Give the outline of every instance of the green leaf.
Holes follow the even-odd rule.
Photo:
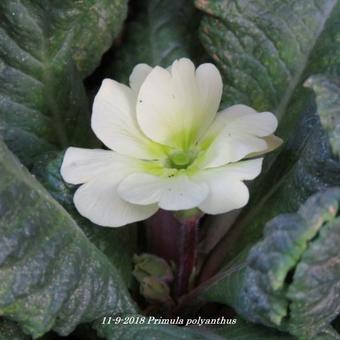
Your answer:
[[[20,329],[15,323],[5,319],[0,319],[0,340],[29,340],[29,337],[23,333]]]
[[[339,216],[340,188],[313,195],[295,214],[282,214],[271,221],[265,226],[263,239],[228,266],[205,286],[202,294],[205,299],[230,305],[242,316],[251,321],[284,330],[304,339],[310,339],[320,333],[340,312],[340,256],[338,250],[340,243],[340,220]]]
[[[87,102],[78,72],[84,77],[97,66],[103,52],[109,47],[125,16],[126,8],[126,0],[103,0],[97,1],[91,0],[77,1],[67,0],[63,1],[3,0],[0,4],[0,132],[8,145],[21,159],[27,165],[31,165],[33,157],[44,152],[72,144],[81,145],[91,143]],[[74,63],[78,66],[76,71]]]
[[[316,88],[318,106],[312,110],[317,111],[318,115],[308,113],[304,115],[295,132],[269,171],[254,185],[251,200],[229,232],[214,250],[209,261],[205,274],[209,271],[215,271],[222,259],[226,263],[239,253],[245,247],[252,244],[261,237],[263,227],[267,221],[279,214],[296,211],[300,205],[312,194],[330,187],[340,185],[340,161],[331,149],[331,145],[337,145],[340,141],[340,136],[337,132],[337,127],[336,102],[337,94],[335,85],[338,81],[338,77],[318,75],[309,77],[305,86]],[[335,121],[335,128],[328,124]],[[322,121],[326,128],[322,128]],[[227,251],[226,256],[221,255],[221,251],[224,255]]]
[[[313,332],[314,328],[322,328],[333,320],[340,312],[340,258],[338,249],[340,244],[340,219],[339,217],[322,228],[317,239],[311,243],[306,251],[304,252],[300,261],[296,266],[293,284],[288,287],[287,297],[291,301],[290,308],[290,318],[291,320],[289,324],[290,330],[293,334],[301,334],[307,339]],[[312,321],[313,325],[312,329],[306,329],[306,325]]]
[[[0,127],[0,133],[12,152],[16,154],[25,165],[32,166],[35,157],[48,151],[64,147],[69,144],[80,145],[87,145],[91,137],[88,107],[83,86],[73,66],[56,73],[52,71],[49,75],[48,85],[29,76],[24,75],[9,66],[0,73],[0,78],[3,82],[0,86]]]
[[[340,78],[336,77],[329,77],[322,75],[316,75],[311,77],[305,82],[305,86],[312,88],[316,94],[316,100],[321,123],[325,130],[326,130],[329,137],[331,147],[333,155],[340,158]]]
[[[340,333],[337,332],[334,328],[330,326],[331,327],[325,328],[312,340],[339,340],[340,338]]]
[[[21,66],[23,71],[27,70],[38,71],[40,67],[44,68],[53,64],[58,68],[64,67],[64,63],[71,59],[75,60],[77,67],[82,77],[89,75],[98,65],[103,54],[112,44],[113,40],[120,30],[127,13],[127,0],[88,0],[76,1],[70,0],[58,1],[32,0],[2,0],[1,5],[1,57],[12,66]]]
[[[200,16],[190,1],[182,0],[175,0],[171,1],[163,0],[146,0],[146,1],[134,3],[137,11],[137,16],[127,27],[125,35],[126,39],[115,54],[115,59],[109,72],[111,77],[127,84],[130,73],[134,66],[139,63],[146,63],[152,66],[160,65],[166,67],[170,65],[176,58],[185,57],[193,58],[198,56],[203,52],[197,37],[197,33]]]
[[[214,332],[219,335],[224,339],[250,340],[280,340],[278,339],[287,340],[293,340],[293,338],[286,333],[282,333],[272,329],[259,325],[254,324],[243,320],[237,317],[237,323],[234,325],[229,325],[223,326],[219,328],[214,329]]]
[[[278,214],[295,211],[310,195],[329,186],[340,185],[339,171],[340,164],[330,151],[329,138],[320,125],[318,117],[312,114],[317,112],[313,90],[303,87],[304,81],[311,75],[320,73],[327,74],[340,74],[340,45],[333,42],[340,40],[340,2],[333,0],[314,1],[304,0],[284,0],[279,2],[267,0],[244,1],[236,0],[224,0],[210,1],[196,0],[196,6],[206,13],[201,23],[200,32],[201,41],[222,72],[224,83],[223,105],[227,106],[237,103],[249,104],[259,110],[272,111],[281,119],[277,134],[284,139],[285,143],[278,157],[276,153],[266,157],[262,174],[253,184],[250,202],[242,211],[241,215],[214,250],[203,270],[203,277],[207,277],[216,272],[222,262],[227,262],[248,245],[259,239],[265,223]]]
[[[24,331],[36,338],[53,329],[61,335],[68,335],[79,323],[90,322],[107,314],[126,313],[134,313],[134,306],[116,269],[107,259],[86,237],[69,215],[27,171],[1,142],[0,149],[0,314],[17,322]]]
[[[271,170],[256,183],[253,188],[250,201],[232,227],[213,251],[204,269],[205,275],[216,272],[222,263],[226,264],[246,248],[252,245],[262,237],[263,229],[266,222],[280,214],[294,212],[311,195],[327,188],[340,185],[340,162],[333,157],[329,144],[328,135],[321,126],[318,115],[307,115],[300,124],[294,137],[278,157]]]
[[[104,228],[93,223],[79,214],[75,208],[73,202],[73,197],[76,187],[63,181],[60,173],[60,169],[64,154],[64,152],[51,152],[45,154],[38,158],[33,167],[32,172],[56,200],[67,210],[84,232],[88,239],[100,249],[115,266],[120,273],[127,286],[131,286],[133,278],[132,274],[133,266],[133,256],[137,251],[137,224],[132,224],[123,228]]]
[[[307,0],[284,0],[279,2],[268,0],[256,0],[251,2],[235,0],[220,0],[214,1],[196,0],[196,6],[207,14],[202,21],[200,32],[201,41],[222,72],[224,80],[224,103],[228,105],[239,103],[249,104],[259,110],[270,110],[275,112],[278,117],[282,117],[284,113],[288,115],[285,120],[297,121],[296,112],[286,111],[297,87],[301,86],[308,73],[324,72],[339,63],[340,48],[334,44],[339,34],[339,7],[336,0],[311,1]]]

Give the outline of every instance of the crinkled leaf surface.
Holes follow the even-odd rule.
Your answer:
[[[305,86],[310,87],[313,89],[316,95],[316,100],[321,123],[328,134],[333,155],[340,158],[340,79],[337,77],[333,77],[322,75],[313,75],[306,81]]]
[[[15,323],[5,319],[0,319],[0,340],[29,340],[29,337],[23,333],[20,329]]]
[[[252,244],[261,237],[265,223],[279,214],[296,211],[301,204],[312,194],[330,187],[340,185],[340,160],[333,154],[330,142],[337,143],[339,136],[331,131],[324,129],[320,122],[319,114],[306,113],[298,125],[293,137],[287,142],[286,146],[277,158],[272,167],[265,176],[254,185],[251,200],[229,232],[220,243],[213,252],[208,262],[205,275],[207,276],[210,272],[214,273],[222,262],[226,263],[248,246]],[[323,111],[322,115],[332,115],[332,104],[334,100],[329,88],[324,88],[323,93],[318,95],[317,99],[318,105],[313,111]]]
[[[339,7],[336,0],[263,0],[248,1],[232,0],[203,1],[197,0],[195,5],[207,14],[202,21],[200,33],[202,42],[209,53],[220,68],[224,77],[224,104],[244,103],[249,104],[259,110],[272,110],[280,117],[284,114],[295,90],[306,78],[305,70],[319,68],[319,72],[324,72],[340,52],[339,47],[335,46],[332,34],[338,34],[334,28],[338,27],[339,15]]]
[[[338,251],[340,244],[340,222],[339,215],[340,187],[313,196],[294,214],[286,214],[280,215],[267,224],[264,230],[264,237],[234,263],[229,266],[209,282],[204,289],[203,295],[206,299],[230,305],[241,315],[251,321],[288,331],[293,334],[305,339],[310,339],[322,331],[340,312],[340,256]]]
[[[129,313],[133,312],[134,308],[127,291],[116,269],[107,259],[86,237],[71,217],[23,167],[1,141],[0,149],[0,314],[17,322],[24,331],[36,338],[52,328],[62,335],[68,334],[80,323],[92,321],[104,315],[124,312]]]
[[[254,340],[280,340],[278,339],[287,340],[293,340],[293,338],[286,333],[279,332],[270,328],[266,327],[242,320],[241,318],[237,317],[237,321],[236,325],[228,325],[224,326],[214,329],[214,332],[219,335],[224,339]]]
[[[91,138],[88,107],[82,83],[73,65],[69,66],[56,74],[53,70],[49,75],[48,84],[24,74],[11,67],[6,66],[0,74],[1,79],[0,92],[0,133],[12,152],[16,154],[25,165],[32,166],[35,157],[50,150],[61,148],[71,143],[75,145],[88,145]],[[42,75],[47,76],[46,72],[42,70]]]
[[[202,48],[199,43],[198,36],[198,27],[200,16],[198,12],[194,7],[191,1],[181,0],[146,0],[141,2],[137,1],[133,2],[137,15],[131,23],[128,22],[125,38],[122,45],[117,51],[114,56],[114,61],[109,72],[111,77],[125,83],[127,83],[130,74],[134,66],[139,63],[146,63],[152,66],[160,65],[167,68],[175,59],[183,57],[193,58],[199,56],[202,52]]]
[[[262,174],[254,183],[250,201],[231,231],[236,237],[226,236],[214,252],[215,254],[203,276],[208,277],[210,272],[216,272],[216,268],[211,270],[213,262],[220,263],[228,251],[227,261],[231,258],[228,254],[234,254],[234,249],[244,245],[245,239],[252,240],[260,237],[262,228],[269,219],[281,213],[294,211],[313,193],[325,186],[336,184],[338,167],[330,156],[328,142],[321,131],[317,118],[310,115],[316,112],[315,97],[312,90],[303,87],[304,81],[314,74],[340,74],[340,44],[333,43],[340,40],[340,3],[335,0],[312,1],[306,0],[284,0],[280,1],[262,0],[249,1],[231,0],[204,1],[196,0],[196,4],[205,14],[200,26],[200,36],[202,43],[221,71],[223,76],[224,85],[223,106],[227,106],[237,103],[249,104],[258,110],[273,111],[281,120],[277,134],[284,139],[285,145],[279,149],[281,155],[276,159],[278,152],[265,158]],[[214,224],[222,223],[227,218],[223,215],[215,218]],[[316,139],[321,137],[320,146]],[[330,178],[333,173],[336,179]]]
[[[76,187],[72,185],[65,183],[61,177],[60,170],[64,152],[50,152],[40,157],[35,163],[32,172],[56,200],[67,210],[84,232],[88,239],[100,249],[115,266],[122,276],[126,284],[130,286],[133,280],[132,273],[133,268],[132,259],[134,253],[137,253],[137,224],[132,224],[123,228],[104,228],[93,223],[80,215],[75,208],[73,202],[73,197]]]
[[[295,334],[301,334],[306,338],[313,334],[314,328],[320,328],[329,323],[340,313],[340,257],[339,253],[340,239],[340,218],[338,217],[322,228],[317,239],[311,243],[309,247],[303,254],[300,261],[295,269],[294,280],[288,289],[287,296],[291,302],[290,307],[290,321],[289,323],[290,331]],[[313,322],[313,329],[306,329],[306,324]]]
[[[47,1],[43,0],[3,0],[0,4],[0,132],[8,145],[27,165],[31,164],[33,157],[46,151],[71,144],[78,145],[89,144],[90,129],[87,102],[78,72],[84,77],[97,66],[103,52],[111,45],[113,37],[117,34],[126,12],[126,0]]]
[[[2,57],[9,63],[12,58],[14,64],[21,62],[19,66],[30,68],[34,66],[39,66],[39,61],[47,64],[54,64],[60,68],[69,59],[75,60],[77,68],[82,76],[87,76],[96,68],[103,54],[111,45],[114,38],[119,31],[126,16],[127,0],[84,0],[80,1],[66,0],[61,1],[41,0],[2,0],[1,5],[1,35]]]

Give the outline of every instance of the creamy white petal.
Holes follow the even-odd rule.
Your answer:
[[[198,86],[198,90],[200,102],[200,107],[202,112],[206,114],[206,125],[202,126],[201,132],[206,130],[208,125],[215,117],[219,107],[221,99],[223,86],[222,79],[220,74],[218,70],[214,64],[206,63],[199,66],[196,71],[196,79]]]
[[[253,135],[261,137],[267,136],[273,133],[277,128],[278,122],[276,118],[272,113],[268,112],[263,112],[259,113],[253,114],[237,118],[230,123],[226,125],[224,130],[229,131],[242,131],[247,133]]]
[[[158,210],[158,206],[156,204],[150,205],[135,205],[125,201],[117,194],[117,186],[122,177],[114,173],[108,173],[94,179],[78,188],[74,196],[74,204],[81,215],[87,218],[96,224],[107,227],[117,227],[121,226],[148,218]]]
[[[267,136],[271,134],[276,130],[278,122],[276,117],[271,112],[257,112],[250,107],[242,104],[234,105],[217,113],[215,120],[207,132],[204,138],[210,138],[217,135],[223,131],[228,132],[232,130],[236,130],[257,136]]]
[[[206,152],[201,166],[205,168],[211,168],[223,166],[230,163],[236,162],[242,159],[248,155],[254,153],[262,154],[267,148],[267,144],[264,139],[249,135],[234,133],[229,135],[221,135],[217,138]]]
[[[157,156],[152,148],[152,142],[143,135],[138,126],[135,113],[136,97],[135,93],[128,87],[115,81],[109,79],[105,79],[102,84],[94,100],[91,124],[93,130],[96,135],[107,147],[120,153],[134,157],[145,159],[155,159]]]
[[[137,119],[141,128],[146,135],[157,142],[179,148],[185,148],[195,141],[200,134],[210,124],[216,113],[221,98],[222,88],[222,82],[221,77],[216,67],[210,64],[201,65],[196,71],[194,65],[189,59],[183,58],[174,62],[169,71],[160,67],[155,67],[147,77],[143,83],[140,89],[137,102]]]
[[[146,64],[142,63],[135,66],[129,78],[129,80],[130,86],[137,95],[139,91],[141,86],[146,78],[152,70],[152,67]]]
[[[258,113],[251,108],[244,105],[236,105],[219,112],[215,121],[202,139],[201,145],[210,144],[206,152],[205,167],[218,167],[229,163],[238,161],[250,154],[260,154],[266,152],[269,148],[265,138],[271,134],[277,129],[277,119],[271,112],[264,112]]]
[[[124,156],[119,155],[115,152],[101,149],[89,149],[70,147],[66,150],[61,167],[61,175],[66,182],[73,184],[79,184],[84,183],[106,172],[113,172],[118,173],[125,172],[126,167],[133,169],[135,169],[135,161]]]
[[[267,147],[264,151],[256,152],[248,154],[246,158],[250,158],[260,156],[258,155],[263,155],[264,153],[268,153],[276,149],[280,146],[282,145],[283,141],[282,139],[274,135],[270,135],[263,138],[265,141],[267,145]]]
[[[199,181],[205,181],[209,186],[209,193],[207,197],[198,207],[204,212],[210,214],[219,214],[240,208],[247,204],[249,197],[249,192],[247,186],[241,181],[253,179],[260,174],[262,165],[262,159],[255,159],[227,165],[221,168],[207,169],[195,176],[195,179]]]
[[[128,176],[121,182],[118,188],[119,193],[123,199],[129,202],[137,204],[151,204],[157,202],[160,208],[167,210],[182,210],[194,208],[202,202],[208,194],[208,188],[207,184],[203,182],[199,183],[194,182],[185,175],[180,175],[170,178],[161,177],[143,173],[136,173]]]
[[[267,148],[266,152],[269,152],[276,149],[277,148],[282,145],[283,141],[282,139],[274,135],[271,135],[264,137],[264,141],[265,140],[267,144]]]
[[[220,126],[222,122],[222,127],[236,119],[246,116],[254,114],[258,113],[257,112],[257,111],[250,107],[246,105],[242,104],[237,104],[229,107],[217,113],[216,118],[216,122],[218,122],[217,126],[218,125]]]

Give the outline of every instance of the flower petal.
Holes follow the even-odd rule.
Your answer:
[[[154,143],[145,137],[140,130],[137,123],[135,114],[136,96],[134,92],[129,87],[109,79],[105,79],[94,100],[91,124],[93,130],[97,137],[109,148],[123,154],[143,159],[155,159],[157,156],[152,148]]]
[[[206,152],[201,166],[205,168],[211,168],[223,166],[230,163],[236,162],[247,156],[249,154],[255,153],[260,154],[264,152],[267,148],[267,145],[264,139],[249,135],[243,134],[235,134],[228,135],[222,134],[217,138]]]
[[[264,151],[256,152],[248,154],[246,158],[251,158],[256,157],[265,153],[268,153],[276,149],[280,146],[282,145],[283,141],[282,139],[274,135],[270,135],[263,138],[265,141],[267,145],[267,147]]]
[[[107,227],[117,227],[121,226],[148,218],[158,210],[158,206],[156,204],[150,205],[135,205],[125,201],[117,194],[117,187],[121,177],[114,173],[107,173],[104,175],[96,178],[78,188],[74,196],[74,204],[81,215],[87,218],[96,224]]]
[[[128,166],[131,167],[135,162],[127,157],[121,156],[115,152],[99,149],[88,149],[72,147],[69,147],[65,153],[61,169],[61,175],[66,182],[73,184],[79,184],[84,183],[107,172],[120,172]]]
[[[195,72],[195,67],[189,59],[183,58],[174,62],[169,70],[164,69],[160,67],[155,67],[147,77],[141,87],[139,93],[137,103],[137,119],[141,128],[146,135],[155,141],[178,148],[186,148],[192,144],[212,121],[216,113],[221,98],[222,90],[222,82],[220,74],[214,65],[210,64],[203,64]]]
[[[216,120],[207,132],[200,143],[204,147],[206,147],[206,157],[203,167],[218,167],[232,162],[236,162],[250,154],[261,154],[269,151],[269,147],[267,143],[267,136],[271,135],[277,128],[277,119],[272,113],[268,112],[258,113],[251,108],[244,105],[235,105],[218,113]]]
[[[207,169],[197,175],[195,179],[199,181],[204,181],[208,183],[209,187],[209,193],[207,197],[198,207],[204,212],[210,214],[219,214],[240,208],[247,204],[249,197],[249,192],[247,186],[241,181],[253,179],[260,174],[263,159],[255,159],[232,164],[216,169]]]
[[[207,184],[203,182],[199,183],[191,181],[186,175],[180,175],[170,178],[155,176],[144,173],[135,173],[130,175],[121,182],[118,188],[118,191],[122,198],[129,202],[137,204],[150,204],[158,202],[159,207],[166,210],[181,210],[190,209],[196,207],[205,199],[208,194],[208,188]]]
[[[144,63],[142,63],[135,66],[129,78],[129,82],[131,88],[137,95],[139,91],[141,86],[145,80],[146,78],[152,70],[152,67]]]
[[[209,138],[222,132],[239,131],[249,134],[261,137],[271,135],[276,129],[278,124],[277,119],[271,112],[257,112],[252,108],[242,104],[238,104],[221,111],[218,113],[214,122],[207,132],[205,138]]]
[[[219,107],[221,99],[223,86],[222,79],[220,74],[218,70],[214,65],[209,63],[206,63],[199,66],[196,71],[196,79],[198,86],[198,90],[201,110],[209,116],[207,120],[211,122],[215,117]],[[208,125],[202,126],[202,131],[205,131]]]

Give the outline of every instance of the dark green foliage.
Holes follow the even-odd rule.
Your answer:
[[[242,103],[251,105],[259,110],[273,110],[281,118],[297,86],[301,85],[304,76],[304,72],[310,63],[314,63],[314,54],[318,54],[318,61],[321,54],[324,59],[331,55],[329,49],[330,41],[318,40],[326,30],[329,21],[338,21],[337,0],[310,1],[298,0],[274,1],[270,0],[260,1],[221,0],[213,1],[196,0],[196,6],[207,14],[201,24],[200,35],[204,46],[220,68],[224,76],[224,102],[229,105],[235,103]],[[328,67],[328,61],[319,66],[319,72],[324,71],[323,67]],[[337,46],[332,47],[333,58]],[[337,27],[337,22],[333,23],[332,28]]]
[[[22,166],[1,142],[0,147],[0,255],[0,314],[18,322],[24,331],[36,338],[52,328],[62,335],[70,333],[79,323],[91,321],[109,313],[132,312],[134,308],[126,289],[117,271],[100,251],[88,240],[68,214]]]
[[[318,115],[308,115],[301,121],[294,137],[287,145],[284,151],[280,154],[269,173],[253,187],[253,195],[249,204],[244,210],[229,233],[225,237],[218,246],[218,249],[223,251],[227,255],[223,257],[216,252],[217,259],[213,254],[210,261],[214,261],[226,263],[248,246],[252,244],[262,236],[262,231],[265,223],[279,214],[296,211],[302,203],[312,194],[330,187],[340,185],[340,162],[332,154],[329,144],[329,137],[321,126]]]
[[[147,0],[131,2],[135,5],[136,15],[135,20],[127,27],[122,47],[118,49],[108,75],[113,78],[125,83],[127,83],[130,74],[134,66],[139,63],[145,63],[153,66],[160,65],[167,68],[176,58],[187,57],[198,60],[202,52],[197,33],[200,16],[198,12],[190,1],[184,0]]]
[[[103,52],[111,45],[113,37],[117,34],[126,13],[126,0],[74,1],[70,0],[62,1],[5,0],[0,2],[0,132],[8,145],[26,165],[31,165],[35,156],[47,151],[72,145],[91,145],[91,134],[89,124],[88,104],[79,75],[84,76],[88,74],[97,66]]]
[[[22,332],[19,327],[15,323],[5,319],[0,319],[0,340],[29,340],[29,337]]]
[[[327,132],[333,156],[339,158],[340,156],[340,81],[338,77],[329,77],[322,75],[315,75],[317,76],[312,76],[306,81],[305,86],[311,87],[316,94],[316,98],[318,110],[318,114],[322,125]]]
[[[37,159],[33,168],[32,172],[39,180],[54,198],[67,210],[82,229],[88,239],[100,249],[116,267],[122,276],[126,284],[130,287],[132,282],[132,268],[133,270],[132,260],[133,254],[137,252],[137,234],[138,228],[136,224],[132,224],[121,228],[105,228],[96,225],[79,214],[75,208],[73,202],[73,197],[76,187],[65,182],[61,179],[60,169],[64,153],[62,152],[50,152]]]
[[[194,2],[183,0],[131,0],[128,20],[123,24],[127,14],[127,0],[1,0],[0,6],[0,340],[55,339],[69,334],[78,326],[74,335],[82,340],[104,339],[188,339],[242,339],[246,340],[307,339],[327,340],[338,339],[340,295],[340,227],[339,212],[340,190],[340,153],[340,2],[336,0],[198,0]],[[221,71],[224,83],[222,107],[238,103],[248,104],[260,111],[273,111],[280,120],[278,134],[286,143],[275,155],[267,157],[262,176],[253,184],[250,202],[230,229],[205,263],[198,266],[208,276],[222,268],[211,280],[198,287],[186,316],[196,319],[195,308],[203,303],[216,302],[230,314],[230,306],[236,311],[236,324],[190,328],[149,322],[102,325],[102,316],[142,318],[127,290],[133,288],[132,255],[147,250],[144,242],[143,227],[135,224],[121,228],[101,228],[79,215],[73,204],[74,186],[66,184],[59,173],[64,151],[68,146],[93,147],[96,142],[91,131],[89,105],[83,83],[85,77],[88,92],[93,92],[105,76],[126,83],[134,66],[141,63],[166,67],[180,57],[188,57],[197,64],[213,60]],[[149,310],[146,300],[134,291],[142,310]]]
[[[264,230],[264,237],[235,261],[224,269],[204,290],[203,296],[210,301],[222,302],[232,306],[241,315],[251,321],[278,328],[287,331],[304,339],[310,339],[320,333],[340,313],[340,271],[338,246],[340,242],[340,221],[339,217],[340,189],[331,189],[325,192],[313,196],[294,214],[286,214],[280,215],[268,223]]]

